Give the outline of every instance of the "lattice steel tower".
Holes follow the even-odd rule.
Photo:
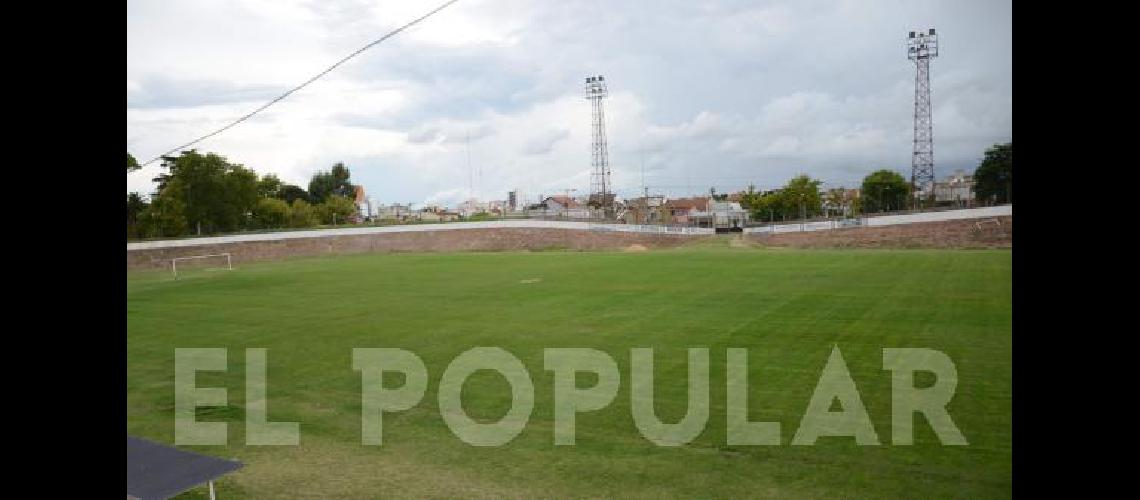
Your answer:
[[[909,31],[908,44],[908,59],[914,61],[916,68],[915,84],[914,135],[912,163],[912,191],[916,194],[929,189],[928,196],[933,196],[935,179],[934,166],[929,64],[930,60],[938,56],[938,39],[934,28],[930,28],[927,33]]]
[[[585,98],[592,102],[592,168],[589,205],[609,211],[613,206],[612,186],[610,180],[610,167],[608,157],[608,147],[605,129],[605,121],[603,101],[609,94],[603,75],[586,77]]]

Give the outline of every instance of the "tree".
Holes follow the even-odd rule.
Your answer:
[[[819,191],[822,181],[815,180],[806,175],[802,175],[792,178],[779,193],[780,203],[786,213],[798,217],[812,217],[822,212],[822,202]]]
[[[189,226],[185,213],[185,207],[182,201],[174,196],[160,196],[153,200],[144,212],[140,215],[139,222],[146,236],[164,237],[179,236],[187,233]]]
[[[257,190],[258,177],[255,172],[240,165],[232,165],[224,178],[225,191],[224,206],[219,208],[213,223],[217,225],[218,230],[225,231],[230,231],[246,227],[251,223],[252,210],[258,199]]]
[[[127,156],[127,173],[140,169],[141,167],[135,158],[128,151]]]
[[[148,203],[144,202],[136,191],[128,194],[126,202],[127,214],[127,235],[129,239],[143,237],[144,233],[144,229],[140,224],[140,220],[148,207]]]
[[[862,184],[862,192],[861,209],[867,212],[879,212],[892,209],[897,210],[905,207],[907,201],[910,197],[911,186],[902,175],[894,171],[884,169],[873,172],[865,177]]]
[[[234,230],[246,226],[253,206],[257,199],[257,176],[254,172],[239,165],[230,164],[225,158],[213,153],[203,155],[191,150],[165,162],[163,166],[169,171],[161,177],[160,188],[156,201],[161,201],[167,206],[178,206],[188,226],[194,230],[209,233]]]
[[[337,163],[332,169],[330,173],[334,181],[334,187],[333,194],[349,198],[353,198],[355,194],[355,186],[350,181],[350,171],[341,163]]]
[[[290,184],[283,184],[278,191],[276,197],[290,204],[299,199],[308,201],[309,197],[309,193],[302,188],[298,186]]]
[[[257,182],[257,190],[259,198],[277,198],[283,185],[279,178],[274,174],[266,174]]]
[[[357,208],[354,201],[344,196],[336,195],[331,195],[325,202],[318,206],[318,212],[320,217],[321,223],[328,224],[334,224],[345,223],[352,216],[357,214]]]
[[[977,198],[982,201],[997,204],[1012,203],[1012,142],[1002,144],[997,144],[986,150],[984,159],[974,173],[974,190]]]
[[[750,185],[751,195],[745,195],[750,198],[749,202],[749,210],[751,211],[753,220],[759,220],[770,222],[783,218],[786,214],[786,209],[781,198],[779,190],[770,191],[762,193],[754,191]]]
[[[337,195],[352,198],[355,194],[355,187],[350,181],[350,172],[343,164],[338,162],[329,172],[319,171],[312,176],[309,186],[309,197],[311,202],[317,204],[323,203],[330,196]]]
[[[759,205],[761,196],[755,189],[755,185],[749,184],[747,191],[740,192],[740,203],[742,208],[746,210],[750,210]]]
[[[290,208],[289,204],[282,200],[275,198],[259,198],[253,209],[253,221],[256,227],[261,228],[275,228],[284,227],[290,224]]]
[[[799,175],[789,180],[787,184],[781,189],[764,192],[757,192],[754,186],[750,185],[748,191],[741,193],[741,207],[750,210],[752,220],[772,222],[777,220],[791,218],[810,217],[820,214],[822,210],[822,199],[819,192],[819,187],[823,181],[816,180],[807,175]]]
[[[162,192],[173,175],[173,171],[177,168],[177,163],[178,157],[164,156],[163,155],[161,168],[166,169],[166,172],[161,172],[151,180],[157,184],[156,192]]]
[[[290,227],[310,227],[314,225],[317,217],[314,208],[305,199],[295,199],[290,205],[289,223]]]

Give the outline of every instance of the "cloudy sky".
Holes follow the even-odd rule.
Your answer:
[[[589,189],[591,105],[581,97],[586,75],[602,74],[610,86],[606,115],[614,184],[620,197],[639,195],[643,183],[654,193],[670,195],[779,186],[796,173],[807,173],[831,186],[854,186],[870,170],[889,167],[909,177],[915,67],[906,58],[906,32],[934,27],[940,35],[940,56],[931,64],[936,170],[940,178],[956,169],[974,169],[987,146],[1012,139],[1012,1],[975,0],[935,1],[461,0],[435,16],[364,53],[252,119],[195,147],[306,188],[310,175],[341,160],[376,201],[454,204],[473,193],[483,199],[504,199],[511,188],[528,198]],[[127,150],[143,161],[213,130],[269,101],[355,50],[439,5],[443,0],[129,0],[127,22]],[[127,191],[151,192],[158,162],[127,176]]]

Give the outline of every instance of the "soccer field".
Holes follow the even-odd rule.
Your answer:
[[[1006,498],[1012,495],[1012,292],[1010,251],[901,250],[817,251],[734,248],[719,245],[644,252],[544,252],[377,254],[236,264],[234,270],[173,281],[166,272],[127,273],[127,432],[133,435],[174,444],[174,348],[221,347],[228,351],[227,372],[198,372],[197,387],[227,387],[229,407],[199,409],[199,420],[229,422],[228,446],[187,446],[205,454],[241,460],[246,467],[218,482],[218,498],[534,497],[773,498]],[[524,431],[503,447],[474,447],[455,437],[440,415],[436,394],[442,372],[456,356],[475,346],[503,347],[523,362],[535,387],[534,407]],[[943,445],[923,416],[915,415],[914,446],[892,445],[891,372],[883,369],[883,348],[935,348],[952,358],[958,374],[957,390],[947,409],[969,445]],[[577,414],[576,446],[553,446],[553,373],[543,369],[543,348],[588,347],[607,352],[618,364],[622,382],[616,398],[602,410]],[[710,354],[710,413],[704,432],[683,447],[660,447],[642,436],[630,415],[631,348],[654,348],[655,410],[663,422],[676,422],[687,412],[687,347],[707,347]],[[361,373],[352,367],[352,348],[396,347],[415,352],[426,364],[430,379],[423,399],[410,410],[383,414],[383,446],[361,444]],[[853,437],[823,437],[813,446],[790,445],[834,345],[841,351],[878,436],[878,446],[857,446]],[[250,446],[245,444],[245,347],[267,348],[269,420],[299,422],[300,446]],[[780,446],[726,445],[726,348],[748,349],[750,421],[780,422]],[[512,398],[506,379],[493,371],[479,371],[463,385],[463,406],[471,416],[492,422],[506,413]],[[201,487],[178,498],[206,498]],[[917,385],[933,383],[919,374]],[[582,376],[583,388],[596,382]]]

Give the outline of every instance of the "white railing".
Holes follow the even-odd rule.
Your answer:
[[[1002,205],[1000,206],[930,212],[849,219],[836,219],[824,221],[816,221],[745,228],[745,233],[760,234],[769,234],[814,231],[865,226],[881,226],[965,219],[988,218],[1003,216],[1012,216],[1012,205]]]
[[[592,223],[588,229],[596,231],[631,232],[636,233],[659,234],[703,235],[711,234],[715,234],[715,229],[709,228],[678,226],[630,224],[614,224]]]

